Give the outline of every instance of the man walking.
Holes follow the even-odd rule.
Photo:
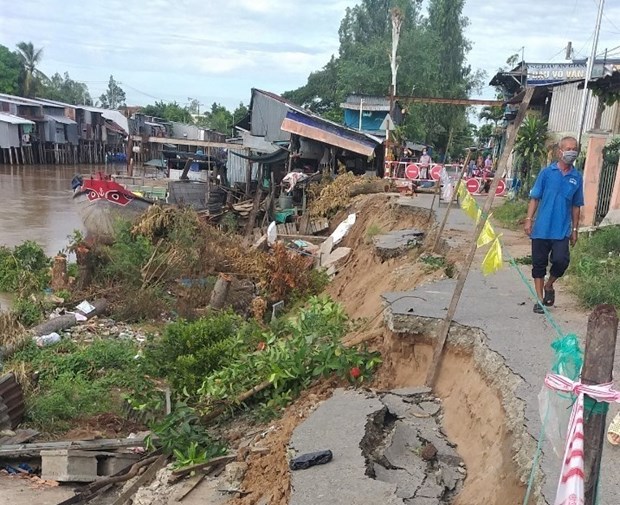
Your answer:
[[[554,282],[562,276],[568,267],[570,259],[569,245],[574,246],[578,238],[578,232],[580,209],[584,204],[583,187],[583,178],[573,165],[579,153],[578,141],[572,137],[564,137],[559,144],[560,159],[547,167],[540,172],[530,193],[530,198],[524,230],[532,239],[532,274],[538,299],[533,312],[540,314],[545,313],[540,302],[547,306],[553,306],[555,302]],[[550,261],[549,279],[545,282],[545,278]]]

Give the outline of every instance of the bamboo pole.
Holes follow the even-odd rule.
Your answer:
[[[448,201],[448,205],[440,226],[435,238],[435,241],[431,250],[431,252],[435,252],[446,224],[452,205],[453,201],[457,198],[458,192],[468,165],[472,155],[471,149],[468,149],[463,168],[460,173],[452,195],[452,198]]]
[[[445,318],[441,324],[432,360],[425,383],[429,387],[433,387],[450,327],[458,306],[463,289],[477,249],[477,240],[487,220],[502,173],[507,165],[508,159],[514,146],[518,129],[524,119],[535,89],[532,87],[527,89],[523,101],[520,106],[516,119],[509,129],[508,140],[503,152],[486,200],[482,210],[482,216],[478,221],[471,239],[470,250],[460,271],[455,289]]]

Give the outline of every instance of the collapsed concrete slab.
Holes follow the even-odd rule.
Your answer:
[[[403,230],[398,230],[377,236],[373,240],[376,253],[382,261],[400,256],[407,253],[411,249],[420,246],[423,242],[425,233],[417,229],[405,229]]]
[[[425,413],[419,403],[435,403],[427,388],[409,388],[403,397],[389,392],[378,396],[362,392],[337,390],[332,397],[321,405],[293,434],[290,447],[299,454],[327,449],[333,452],[333,460],[327,464],[291,472],[292,494],[291,505],[300,505],[322,503],[338,504],[367,503],[398,504],[423,502],[427,500],[434,505],[449,504],[462,486],[465,475],[462,461],[453,447],[440,432],[440,410],[433,416]]]

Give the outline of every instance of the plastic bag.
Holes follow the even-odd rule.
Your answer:
[[[554,451],[559,458],[564,457],[567,431],[573,404],[576,398],[573,394],[560,393],[550,390],[544,384],[538,396],[541,420],[545,429],[545,437],[551,444]],[[555,353],[555,359],[552,368],[552,372],[576,381],[580,374],[583,363],[583,354],[577,336],[572,333],[553,342],[552,347]]]

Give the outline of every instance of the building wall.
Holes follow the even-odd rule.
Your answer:
[[[565,135],[571,134],[576,135],[579,122],[579,115],[583,90],[578,89],[578,83],[573,83],[561,86],[558,86],[553,89],[548,123],[548,129],[552,134]],[[611,130],[614,135],[620,132],[620,123],[619,104],[617,103],[610,107],[606,107],[603,113],[601,123],[601,129],[606,130]],[[592,129],[594,125],[594,120],[598,104],[598,98],[593,96],[591,90],[590,92],[584,125],[584,131],[588,131]]]
[[[249,161],[231,153],[231,151],[237,152],[240,154],[247,154],[247,149],[228,149],[228,154],[226,166],[227,168],[227,177],[230,185],[238,182],[241,183],[246,183],[246,172]],[[252,179],[256,179],[258,171],[258,163],[252,163]]]
[[[284,103],[258,92],[255,92],[252,99],[251,122],[251,134],[257,136],[265,137],[265,140],[269,142],[290,140],[290,134],[281,130],[282,123],[290,108]]]
[[[4,122],[0,122],[0,148],[4,149],[12,147],[19,147],[20,145],[19,130],[18,125],[15,125]]]

